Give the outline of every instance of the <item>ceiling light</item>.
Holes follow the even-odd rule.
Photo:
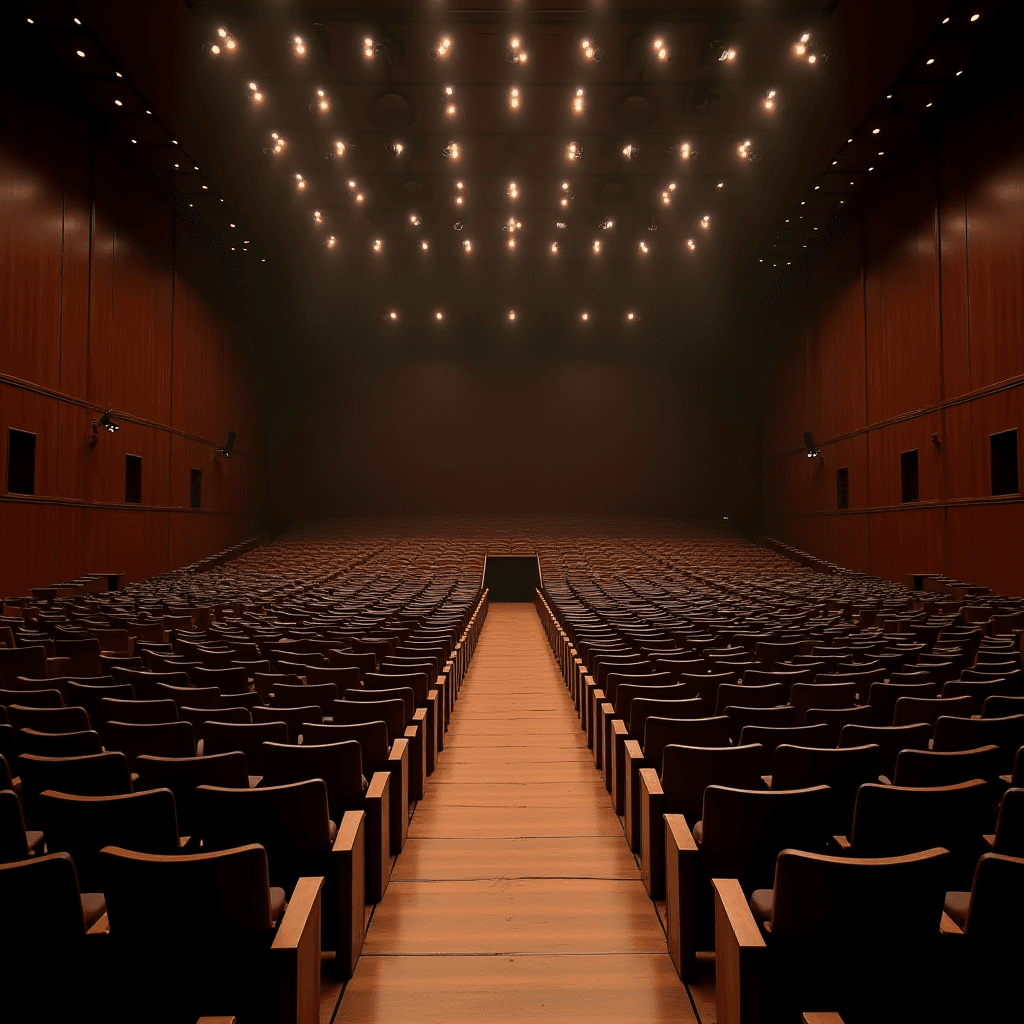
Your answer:
[[[688,251],[692,252],[696,251],[697,246],[695,241],[692,237],[686,240],[685,245]]]
[[[603,55],[603,50],[599,47],[590,39],[582,39],[580,45],[586,60],[595,62],[600,60]]]
[[[460,195],[455,197],[455,204],[462,206],[464,201],[463,196]]]
[[[550,250],[551,254],[557,254],[559,250],[558,242],[552,242],[550,246]]]
[[[567,228],[567,222],[557,221],[556,224],[556,229],[563,230]]]
[[[926,61],[926,65],[930,66],[931,65],[935,63],[935,58],[930,58]]]
[[[445,109],[447,116],[454,117],[457,112],[457,106],[453,103],[449,103]]]
[[[375,47],[373,39],[369,37],[365,37],[363,41],[363,47],[364,57],[367,59],[372,59],[375,52]]]
[[[722,190],[725,186],[725,181],[721,181],[717,183],[716,188]]]
[[[610,219],[601,224],[601,230],[607,231],[611,230],[614,226],[614,221]]]
[[[621,150],[623,156],[628,160],[639,154],[640,149],[638,145],[628,143]]]
[[[344,156],[346,149],[346,145],[344,141],[340,140],[336,140],[334,143],[334,154],[339,157]]]
[[[516,241],[514,237],[510,237],[507,242],[508,249],[516,249]]]
[[[769,112],[775,111],[777,90],[771,89],[765,93],[762,103],[764,109]]]
[[[421,222],[421,218],[416,214],[412,214],[410,217],[410,223],[415,226],[419,226]]]
[[[973,23],[979,20],[980,16],[980,14],[975,13],[977,14],[972,15],[969,21]]]
[[[582,148],[575,142],[571,142],[568,146],[566,152],[567,159],[572,160],[577,160],[581,158],[582,154]]]
[[[567,208],[569,204],[569,199],[566,197],[562,197],[560,200],[560,207]]]
[[[456,183],[456,187],[459,191],[464,189],[464,183],[461,181],[457,181]]]
[[[393,321],[397,320],[398,316],[397,311],[393,310],[389,313],[389,319]]]
[[[382,239],[378,238],[373,241],[372,248],[374,252],[379,253],[383,250],[383,243]]]
[[[701,219],[699,223],[701,228],[706,231],[710,228],[711,223],[711,219],[710,215],[705,214]]]
[[[117,99],[115,99],[114,104],[118,107],[124,106],[121,100]]]
[[[303,39],[299,36],[295,36],[293,39],[293,51],[296,56],[303,57],[306,55],[307,49]]]
[[[581,320],[585,322],[589,320],[589,313],[585,311],[581,313]]]
[[[638,248],[641,254],[646,255],[649,251],[648,247],[645,241],[640,241]]]
[[[652,44],[652,48],[656,56],[659,61],[666,61],[669,57],[669,51],[663,39],[659,37],[653,40]]]
[[[516,313],[514,310],[510,310],[507,315],[510,321],[514,321],[516,318]]]
[[[451,97],[453,94],[453,87],[449,85],[445,87],[445,95]]]
[[[671,201],[671,194],[667,191],[662,191],[662,203],[665,205],[669,205]]]
[[[561,187],[563,191],[567,191],[569,188],[569,184],[566,180],[561,183]]]
[[[509,41],[508,48],[506,52],[506,60],[511,63],[520,64],[525,64],[528,59],[528,55],[522,45],[522,40],[517,36],[512,36]]]
[[[509,183],[507,193],[511,199],[518,199],[519,196],[517,183],[513,181]]]
[[[682,160],[687,161],[693,158],[696,154],[695,150],[690,142],[683,142],[680,146],[679,154]]]
[[[422,251],[428,251],[429,247],[428,241],[424,239],[420,243]]]
[[[599,239],[595,239],[592,244],[592,249],[595,254],[599,254],[601,251],[601,242]]]
[[[447,58],[452,47],[451,39],[446,36],[442,36],[432,50],[432,55],[435,59],[440,58]]]
[[[463,248],[466,253],[472,252],[472,242],[466,238],[463,243]]]
[[[443,315],[442,311],[439,310],[435,312],[435,318],[438,322],[439,321],[443,320]]]
[[[572,101],[572,111],[576,114],[581,114],[584,112],[585,100],[585,94],[583,88],[577,89]]]
[[[326,245],[328,249],[335,249],[337,241],[335,236],[331,234],[326,241]]]
[[[317,97],[316,105],[318,110],[322,113],[328,112],[330,108],[330,104],[325,94],[324,90],[320,89],[317,92]]]
[[[631,322],[635,320],[636,316],[634,312],[630,311],[631,312],[627,312],[626,319]]]
[[[77,50],[76,53],[80,58],[84,58],[85,56],[85,52],[81,50]]]
[[[460,149],[457,143],[451,142],[443,151],[443,155],[452,160],[458,160],[460,156]]]
[[[747,140],[737,146],[737,152],[739,157],[744,160],[749,160],[751,156],[751,150],[752,144],[751,140]]]
[[[316,224],[320,226],[323,222],[323,217],[321,211],[317,210],[313,212],[313,219]]]
[[[514,87],[509,90],[509,95],[508,100],[510,109],[517,110],[520,105],[520,90],[516,87]]]

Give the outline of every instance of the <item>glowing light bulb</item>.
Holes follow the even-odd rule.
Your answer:
[[[452,160],[458,160],[460,156],[460,149],[458,143],[450,143],[444,152],[447,157]]]
[[[456,205],[463,205],[464,200],[462,196],[461,195],[456,197],[455,201]]]
[[[639,249],[640,253],[646,255],[649,251],[647,244],[643,240],[639,244]]]
[[[507,242],[508,249],[516,249],[516,241],[514,237],[510,237]]]
[[[303,39],[299,36],[295,36],[293,39],[293,51],[296,56],[303,57],[306,55],[307,49]]]
[[[568,198],[563,197],[560,201],[560,207],[567,208],[569,204]]]
[[[445,95],[451,97],[454,91],[452,86],[447,86],[445,89]]]
[[[313,212],[313,217],[314,221],[317,225],[321,225],[323,222],[323,217],[321,211],[318,210]]]
[[[389,318],[393,321],[397,320],[398,316],[397,311],[392,310],[389,315]]]
[[[816,63],[817,59],[817,55],[811,54],[808,58],[808,63],[812,64]]]
[[[435,48],[435,52],[437,56],[442,58],[447,56],[451,48],[452,44],[450,38],[445,36],[439,40]]]
[[[76,50],[76,54],[81,58],[85,58],[85,52],[81,50]]]
[[[422,240],[420,244],[422,251],[428,251],[429,247],[429,244],[427,240]]]
[[[669,205],[671,201],[670,193],[667,190],[662,193],[662,201],[664,205]]]
[[[688,142],[683,142],[680,147],[680,158],[689,161],[693,155],[693,146]]]
[[[374,43],[373,39],[369,37],[365,37],[363,41],[364,53],[364,58],[371,59],[374,55]]]
[[[514,86],[509,92],[509,108],[515,110],[519,109],[520,103],[520,90]]]
[[[631,322],[635,320],[635,314],[632,312],[628,312],[627,315],[627,320]]]
[[[772,89],[766,93],[763,102],[763,106],[766,111],[774,111],[776,104],[776,90]]]
[[[622,148],[622,155],[627,159],[631,159],[635,152],[635,148],[632,144],[628,144]]]
[[[120,107],[124,106],[123,105],[122,101],[118,99],[115,99],[114,104],[115,102],[115,106]]]
[[[517,199],[519,195],[518,190],[517,183],[513,181],[509,183],[508,192],[509,197],[513,199]]]
[[[436,312],[435,313],[435,318],[438,322],[439,321],[443,320],[443,315],[442,311],[438,311]]]
[[[516,318],[516,313],[513,309],[508,312],[508,319],[513,322]]]
[[[569,188],[569,184],[566,180],[561,183],[561,187],[563,191],[567,191]]]
[[[595,239],[592,244],[592,251],[596,254],[601,253],[601,242],[599,239]]]
[[[707,230],[710,228],[711,220],[710,215],[704,215],[699,222],[702,229]]]
[[[326,244],[327,248],[331,249],[335,248],[337,241],[335,236],[332,235],[327,238]]]
[[[448,104],[446,108],[446,114],[449,116],[455,116],[457,109],[455,104]]]
[[[688,251],[692,252],[696,251],[697,246],[694,239],[690,238],[691,239],[687,239],[685,244]]]
[[[581,320],[585,322],[589,320],[589,313],[584,311],[581,315]]]
[[[378,253],[382,251],[383,245],[382,239],[378,238],[374,240],[372,247],[373,251]]]
[[[510,40],[510,47],[514,50],[520,49],[521,41],[518,37],[512,37]]]
[[[346,144],[341,140],[335,140],[334,146],[335,154],[340,157],[344,155],[346,151]]]
[[[456,183],[456,187],[459,191],[464,189],[464,183],[461,181],[457,181]]]
[[[576,142],[571,142],[567,148],[566,155],[568,160],[578,160],[581,156],[581,149]]]
[[[583,113],[584,109],[585,98],[583,89],[578,89],[572,101],[572,108],[574,113],[579,114]]]
[[[466,253],[472,252],[472,243],[469,239],[463,241],[463,248]]]
[[[215,44],[210,47],[210,51],[215,57],[221,53],[221,49],[219,45]]]
[[[556,242],[552,242],[550,248],[550,252],[553,254],[557,254],[559,250],[558,243]]]
[[[364,200],[364,195],[361,193],[357,193],[354,200],[358,203],[362,203]]]
[[[413,213],[410,217],[410,223],[415,226],[421,225],[421,218],[417,215]]]
[[[227,30],[222,27],[217,30],[218,35],[222,38],[227,38]]]
[[[676,183],[672,182],[673,183],[669,183],[668,188],[670,192],[674,192],[676,189]]]

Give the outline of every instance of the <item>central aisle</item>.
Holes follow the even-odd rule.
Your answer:
[[[453,714],[443,753],[412,821],[407,847],[398,859],[385,898],[376,909],[354,977],[347,988],[335,1020],[397,1024],[516,1021],[696,1021],[689,999],[669,960],[664,935],[593,761],[533,604],[492,604]]]

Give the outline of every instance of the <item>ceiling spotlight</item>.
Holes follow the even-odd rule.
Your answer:
[[[344,156],[346,149],[346,145],[344,141],[340,140],[336,140],[333,145],[334,155],[338,157]]]
[[[463,196],[459,195],[455,197],[455,204],[460,206],[464,204],[464,200]]]
[[[250,100],[257,105],[263,102],[264,97],[256,82],[248,82]]]
[[[696,151],[693,145],[689,142],[682,142],[679,148],[679,153],[681,160],[688,161],[692,159],[696,156]]]
[[[557,221],[556,224],[556,229],[563,230],[567,228],[567,222]]]
[[[604,55],[603,50],[588,38],[584,38],[580,43],[584,58],[589,61],[596,62],[600,61]]]
[[[669,51],[665,42],[662,38],[658,37],[652,41],[652,49],[657,59],[662,62],[667,61],[670,55]]]
[[[640,253],[644,255],[648,254],[649,250],[647,245],[645,241],[640,241],[638,248]]]
[[[589,320],[589,313],[585,311],[581,313],[581,320],[585,322]]]
[[[264,152],[271,152],[275,155],[279,155],[287,148],[287,141],[276,132],[271,132],[271,146]]]
[[[686,240],[685,245],[686,249],[690,252],[695,252],[697,247],[694,239],[690,238]]]
[[[333,249],[336,247],[337,241],[336,237],[334,235],[330,235],[326,241],[326,245],[328,249]]]
[[[663,205],[670,205],[671,201],[671,194],[668,190],[661,192],[661,196]]]
[[[568,191],[569,187],[569,182],[564,180],[561,184],[561,189],[564,191]]]
[[[514,310],[510,310],[507,315],[510,321],[514,321],[516,318],[516,313]]]
[[[765,94],[762,101],[762,106],[766,111],[771,112],[775,110],[777,103],[777,95],[776,90],[770,89]]]
[[[625,159],[630,160],[639,154],[640,148],[636,143],[627,143],[621,150],[622,154]]]
[[[562,197],[560,200],[560,206],[563,208],[567,208],[569,204],[569,197]]]
[[[551,254],[557,254],[559,250],[558,242],[552,242],[550,246],[550,250]]]
[[[570,160],[579,160],[582,156],[582,148],[577,142],[571,142],[568,146],[566,152],[566,158]]]
[[[318,112],[324,113],[328,112],[330,108],[330,104],[323,89],[317,89],[316,109],[320,111]]]
[[[608,219],[600,225],[602,231],[609,231],[613,229],[614,225],[614,220]]]
[[[439,310],[435,312],[435,317],[436,321],[443,321],[443,312]]]
[[[626,315],[626,320],[632,322],[636,320],[636,314],[630,310]]]
[[[103,413],[96,424],[104,429],[111,434],[115,433],[120,429],[120,425],[112,419],[109,411]]]
[[[374,252],[379,253],[383,250],[383,244],[382,239],[378,238],[373,241],[372,248]]]
[[[508,248],[512,250],[516,249],[516,241],[514,237],[509,237],[507,244]]]
[[[472,243],[469,239],[465,239],[463,243],[463,248],[466,253],[472,252]]]
[[[445,114],[450,117],[456,116],[457,112],[457,107],[455,103],[450,102],[446,104],[445,109]]]
[[[367,59],[372,59],[375,53],[375,47],[374,40],[370,37],[364,37],[363,42],[363,47],[364,57]]]
[[[737,52],[735,48],[730,47],[725,50],[719,55],[718,60],[722,62],[730,62],[734,61],[737,55]]]
[[[744,160],[750,160],[752,143],[751,140],[747,140],[738,145],[737,149],[737,153],[740,158]]]
[[[305,189],[307,184],[305,180],[301,174],[297,173],[295,175],[297,189],[301,191]]]
[[[600,254],[602,246],[600,239],[595,239],[592,244],[592,251],[596,254]]]
[[[431,54],[432,59],[442,59],[448,56],[452,47],[452,41],[448,36],[442,36],[432,49]]]
[[[518,110],[520,106],[520,90],[516,87],[512,87],[509,91],[508,98],[509,108],[513,110]]]
[[[425,240],[421,240],[420,246],[422,251],[429,251],[429,245],[428,241],[424,239]]]
[[[295,36],[293,39],[292,46],[294,54],[299,57],[304,57],[308,51],[303,39],[299,36]]]
[[[585,94],[583,88],[577,89],[572,101],[572,112],[578,115],[584,113],[585,103]]]
[[[700,227],[705,231],[709,230],[711,223],[711,218],[709,214],[705,214],[699,222]]]
[[[803,60],[812,65],[827,60],[827,54],[817,46],[817,44],[813,41],[810,33],[804,32],[793,46],[793,52],[796,57]]]
[[[81,50],[76,50],[76,54],[81,58],[85,58],[85,52]]]
[[[442,151],[444,156],[454,161],[460,159],[460,146],[456,143],[453,142],[448,144]]]
[[[388,314],[388,318],[392,321],[396,321],[398,319],[398,315],[397,311],[393,310]]]
[[[419,226],[421,223],[421,218],[415,214],[410,214],[410,223],[415,226]]]
[[[362,203],[364,200],[364,194],[360,192],[354,196],[356,203]]]
[[[507,191],[509,197],[514,200],[519,198],[519,194],[517,184],[515,181],[509,183]]]
[[[523,47],[521,38],[517,36],[512,36],[509,41],[508,47],[506,53],[506,60],[511,63],[518,64],[526,64],[529,56]]]
[[[319,226],[323,224],[324,220],[322,213],[318,210],[313,212],[313,219],[315,224]]]
[[[456,184],[456,189],[459,190],[463,190],[464,188],[464,183],[461,181],[457,181]]]
[[[119,99],[115,99],[114,104],[118,107],[122,107],[123,105],[122,101]]]

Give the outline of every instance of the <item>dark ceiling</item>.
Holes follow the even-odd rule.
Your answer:
[[[773,234],[953,7],[949,0],[851,0],[824,4],[806,0],[675,0],[671,2],[457,2],[187,3],[84,0],[72,6],[105,52],[77,59],[74,31],[61,43],[64,62],[89,74],[83,85],[215,228],[228,258],[287,282],[304,314],[352,347],[468,327],[482,338],[573,336],[576,345],[617,349],[646,345],[688,353],[723,347],[758,281],[759,261],[780,236]],[[133,94],[111,74],[121,67]]]

